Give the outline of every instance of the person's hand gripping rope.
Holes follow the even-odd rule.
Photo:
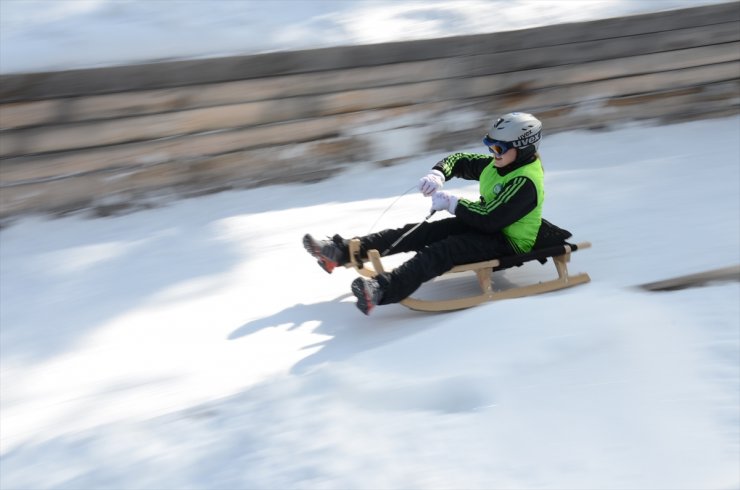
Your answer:
[[[437,211],[441,211],[445,210],[454,215],[458,202],[458,198],[448,192],[438,190],[432,194],[432,205],[430,211],[433,213]]]

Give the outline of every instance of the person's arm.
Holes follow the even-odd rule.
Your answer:
[[[478,180],[482,172],[491,162],[493,157],[489,155],[468,153],[456,153],[448,156],[433,166],[433,170],[439,170],[445,176],[445,180],[455,177],[461,178],[467,180]]]
[[[534,183],[526,177],[517,177],[508,182],[493,201],[486,203],[479,201],[471,201],[463,198],[459,199],[454,214],[469,225],[484,232],[492,233],[498,231],[522,218],[537,206],[537,192]]]

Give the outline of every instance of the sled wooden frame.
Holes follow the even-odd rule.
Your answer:
[[[493,260],[456,266],[446,273],[473,271],[476,274],[482,293],[474,296],[453,299],[433,300],[426,300],[409,297],[400,303],[413,310],[433,312],[450,311],[465,309],[484,303],[498,300],[518,298],[562,289],[590,282],[589,274],[583,273],[570,275],[567,268],[572,252],[591,247],[591,242],[582,242],[577,244],[565,243],[533,251],[526,254],[511,256]],[[529,261],[538,260],[544,263],[547,258],[552,258],[558,275],[557,279],[498,291],[494,290],[492,282],[492,272],[524,264]],[[352,239],[349,244],[349,249],[351,260],[347,267],[353,267],[361,276],[372,277],[385,271],[380,254],[377,250],[368,250],[368,260],[372,264],[372,268],[360,259],[360,240]]]

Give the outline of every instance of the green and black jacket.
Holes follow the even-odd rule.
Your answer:
[[[544,173],[538,154],[533,151],[521,152],[516,161],[501,170],[493,165],[494,159],[491,155],[464,153],[455,153],[438,162],[433,168],[442,172],[447,180],[456,177],[480,182],[480,200],[476,201],[460,198],[455,213],[457,217],[475,228],[488,233],[502,232],[517,253],[526,253],[532,249],[541,223],[544,194]]]

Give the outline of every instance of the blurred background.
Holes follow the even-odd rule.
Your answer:
[[[658,0],[654,2],[586,0],[556,4],[542,0],[425,2],[253,1],[42,1],[10,0],[2,2],[0,120],[2,219],[30,211],[65,212],[93,208],[104,214],[126,207],[144,205],[148,199],[197,194],[230,188],[245,188],[277,181],[317,180],[358,161],[396,163],[421,152],[447,150],[477,141],[491,114],[519,110],[537,113],[551,133],[565,129],[606,127],[611,124],[647,120],[674,121],[731,114],[737,110],[738,70],[737,2]],[[389,131],[402,136],[386,146]]]

